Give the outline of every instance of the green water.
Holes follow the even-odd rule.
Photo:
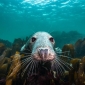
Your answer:
[[[45,31],[49,32],[58,31],[63,31],[67,32],[72,31],[70,30],[81,32],[79,33],[85,34],[85,0],[0,0],[0,37],[1,39],[5,39],[13,42],[14,38],[19,38],[17,37],[24,38],[26,36],[30,36],[28,35],[32,34],[37,31]]]

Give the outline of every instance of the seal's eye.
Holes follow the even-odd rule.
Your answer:
[[[36,38],[34,37],[32,37],[32,42],[36,41]]]
[[[52,37],[48,39],[51,40],[49,41],[54,42],[54,39]]]

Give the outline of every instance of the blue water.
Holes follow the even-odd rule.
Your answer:
[[[45,31],[49,32],[58,31],[63,31],[67,32],[73,30],[77,31],[83,34],[85,34],[85,0],[0,0],[0,38],[5,39],[13,42],[14,38],[29,36],[31,34],[32,34],[37,31]]]

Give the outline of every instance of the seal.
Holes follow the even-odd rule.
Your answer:
[[[57,78],[57,82],[56,81],[55,85],[61,85],[59,84],[58,84],[59,80],[58,79],[60,79],[55,76],[61,74],[66,71],[65,70],[64,66],[67,67],[68,67],[67,62],[66,64],[63,60],[59,59],[59,58],[55,50],[55,41],[54,39],[49,33],[45,32],[36,32],[36,33],[32,35],[28,41],[26,42],[21,49],[21,54],[25,55],[22,57],[19,56],[21,55],[15,55],[14,62],[18,61],[17,60],[17,56],[18,57],[19,63],[15,63],[12,67],[12,70],[8,73],[10,73],[8,77],[7,78],[6,85],[8,85],[10,82],[10,85],[14,85],[15,82],[15,85],[54,85],[54,82]],[[14,75],[11,75],[12,74]],[[11,77],[13,78],[10,78]]]
[[[22,65],[21,65],[24,70],[23,69],[22,75],[24,75],[24,74],[28,69],[28,72],[26,73],[31,74],[39,72],[38,70],[39,66],[41,69],[42,65],[45,69],[53,70],[51,71],[56,71],[58,75],[60,72],[60,74],[64,73],[62,72],[66,70],[64,69],[63,64],[66,68],[67,66],[69,69],[67,62],[66,64],[63,60],[59,59],[59,58],[56,53],[55,50],[54,45],[55,47],[55,41],[54,39],[49,33],[45,32],[36,32],[27,42],[21,49],[21,52],[27,55],[24,57],[26,59],[22,59]],[[26,68],[23,68],[24,67]]]

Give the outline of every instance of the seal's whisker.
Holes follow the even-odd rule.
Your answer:
[[[30,69],[28,70],[29,72],[28,73],[32,75],[32,71],[34,64],[33,59],[32,62],[30,66]]]
[[[66,66],[67,65],[69,65],[67,63],[62,60],[58,58],[57,59],[58,61]]]
[[[36,75],[37,70],[36,72],[37,67],[36,64],[38,63],[34,61],[34,64],[35,68],[34,72]]]
[[[30,59],[26,59],[28,60],[26,63],[26,60],[24,61],[21,63],[21,67],[20,70],[24,68],[27,64],[28,63],[32,60],[31,57]]]
[[[65,63],[62,59],[62,62],[60,59],[56,59],[67,68],[70,70],[72,69],[69,67],[70,66],[70,63],[69,66],[67,65],[69,64]]]
[[[51,62],[51,70],[54,70],[54,62],[55,64],[54,60],[52,61]]]
[[[68,65],[70,65],[70,64],[59,58],[58,57],[59,60]]]
[[[33,62],[34,66],[33,64],[33,74],[34,74],[36,69],[35,65],[36,65],[34,61]]]
[[[32,62],[30,66],[30,70],[29,68],[27,75],[28,73],[28,76],[33,74],[34,72],[33,73],[34,69],[34,63],[32,59]]]
[[[35,60],[36,65],[36,69],[38,69],[38,63],[40,62],[36,61]]]
[[[64,68],[57,60],[55,63],[57,62],[57,64],[60,68],[61,75],[64,73],[62,72],[66,70]]]
[[[59,62],[55,62],[57,65],[59,69],[60,74],[62,74],[63,73],[61,64]]]
[[[33,61],[32,65],[31,68],[32,66],[31,74],[32,76],[34,69],[34,61]]]
[[[68,65],[71,65],[69,63],[65,61],[60,58],[58,58],[59,60]]]
[[[57,72],[58,75],[59,73],[62,74],[62,71],[60,66],[57,61],[56,63],[55,61],[55,69]]]
[[[22,64],[24,61],[28,61],[28,60],[33,58],[30,57],[28,57],[22,60]]]
[[[32,60],[32,58],[26,58],[28,59],[24,59],[21,64],[22,64],[22,68],[24,66]]]
[[[16,63],[18,64],[14,69],[14,70],[19,66],[20,66],[22,67],[17,71],[18,73],[22,68],[23,66],[24,68],[23,64],[22,66],[20,65],[25,62],[20,63],[21,62]],[[29,63],[31,60],[30,58]]]
[[[58,55],[59,57],[63,56],[61,57],[65,57],[69,59],[73,59],[73,58],[63,55]]]
[[[60,72],[61,75],[62,73],[61,67],[57,61],[56,63],[56,59],[52,61],[53,65],[53,67],[52,68],[56,70],[57,74]]]
[[[56,64],[57,63],[56,61],[53,61],[53,63],[54,64],[53,67],[56,67],[52,69],[55,69],[58,75],[58,69],[60,69],[59,66]],[[56,63],[55,63],[56,62]]]
[[[33,69],[35,75],[36,73],[36,68],[37,70],[36,66],[36,63],[33,59],[34,64],[33,68],[34,67]]]
[[[70,69],[69,67],[59,60],[58,61],[62,64],[67,68]]]
[[[30,62],[25,68],[22,72],[22,76],[24,76],[25,73],[29,66],[32,62],[32,59]]]
[[[33,73],[36,74],[37,73],[36,69],[37,71],[37,62],[33,60],[34,65],[33,68]]]

